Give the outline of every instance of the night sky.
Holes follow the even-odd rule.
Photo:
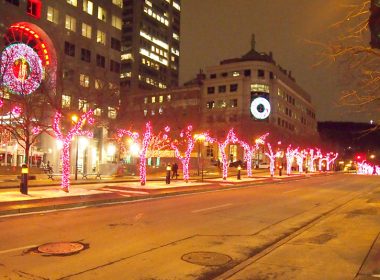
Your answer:
[[[181,0],[181,46],[180,83],[190,80],[202,69],[207,66],[218,65],[221,60],[228,58],[239,57],[250,50],[251,34],[254,33],[256,37],[256,50],[260,52],[267,52],[272,51],[276,62],[284,68],[291,71],[298,84],[310,94],[317,111],[317,120],[322,121],[369,121],[373,116],[350,112],[346,109],[338,106],[336,101],[342,86],[341,80],[337,66],[333,65],[314,66],[320,59],[318,55],[320,49],[316,45],[310,44],[307,40],[327,42],[336,36],[340,31],[330,26],[345,17],[347,10],[346,4],[362,2],[358,0],[216,0]]]

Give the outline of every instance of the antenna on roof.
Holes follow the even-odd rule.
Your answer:
[[[251,49],[254,50],[255,50],[256,41],[255,38],[255,34],[252,34],[251,39]]]

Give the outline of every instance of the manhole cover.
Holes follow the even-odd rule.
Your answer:
[[[229,256],[224,254],[212,252],[192,252],[182,256],[182,260],[191,263],[206,266],[220,266],[228,263],[232,259]]]
[[[37,248],[38,252],[53,255],[64,255],[76,253],[84,249],[84,244],[77,242],[53,242],[51,243],[47,243],[42,245]]]

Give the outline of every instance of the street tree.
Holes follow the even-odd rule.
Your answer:
[[[331,27],[338,30],[340,35],[327,42],[313,42],[321,47],[320,58],[318,65],[326,63],[333,63],[338,65],[342,70],[342,80],[344,88],[340,95],[338,104],[349,108],[356,112],[372,112],[379,116],[380,92],[380,73],[379,69],[380,59],[380,50],[370,46],[370,35],[369,24],[371,0],[360,1],[356,4],[349,6],[346,16]],[[377,126],[380,129],[380,120]]]

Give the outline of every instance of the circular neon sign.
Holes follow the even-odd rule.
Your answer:
[[[4,84],[13,92],[24,95],[34,92],[41,84],[43,73],[43,69],[41,60],[37,53],[29,46],[23,43],[16,43],[5,48],[1,56],[1,72]]]
[[[271,107],[270,102],[266,99],[262,97],[256,97],[251,103],[250,110],[253,116],[257,119],[266,119],[269,115],[271,111]]]

